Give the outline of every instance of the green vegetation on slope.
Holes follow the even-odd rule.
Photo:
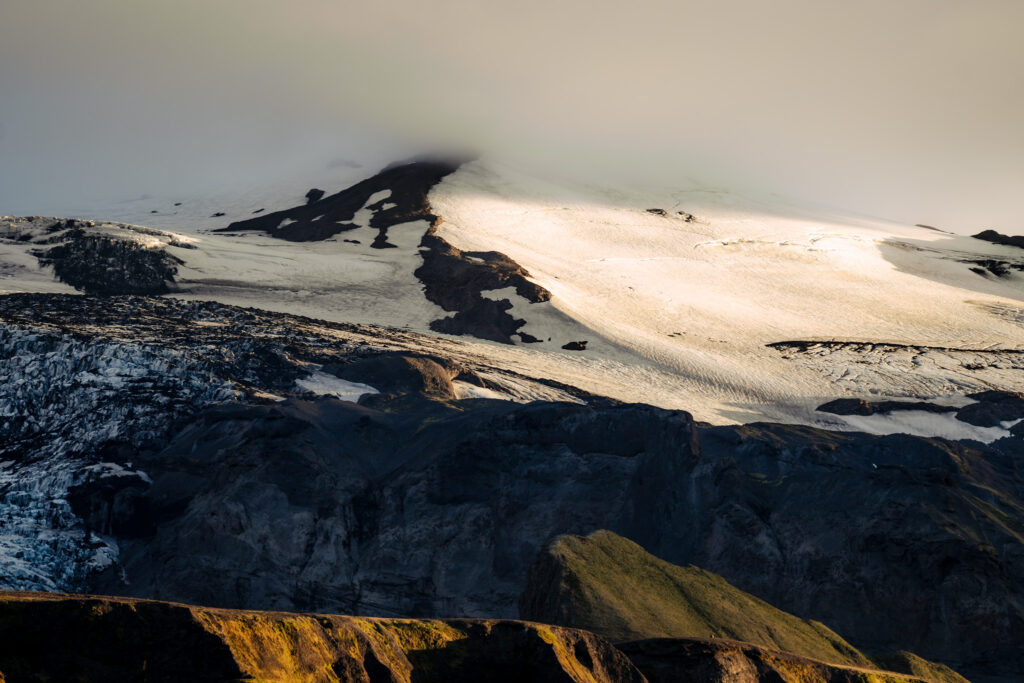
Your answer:
[[[560,536],[543,551],[530,571],[526,590],[520,602],[521,618],[566,625],[593,631],[615,642],[657,638],[723,638],[740,641],[836,664],[875,668],[877,664],[823,624],[796,617],[736,588],[718,575],[693,566],[680,567],[654,557],[638,545],[604,529],[587,536]],[[964,683],[964,679],[948,668],[915,657],[913,664],[905,657],[891,663],[901,665],[898,670],[949,683]]]

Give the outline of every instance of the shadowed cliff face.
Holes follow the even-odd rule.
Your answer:
[[[201,681],[224,682],[244,680],[361,683],[435,683],[469,681],[568,683],[642,683],[644,679],[624,655],[592,633],[523,622],[493,620],[412,620],[220,610],[161,602],[24,593],[0,593],[0,677],[12,682],[52,680],[113,683]]]
[[[211,409],[186,426],[160,454],[139,464],[154,480],[144,499],[149,532],[119,541],[127,586],[112,574],[94,589],[226,605],[420,615],[457,614],[512,616],[530,562],[547,537],[608,527],[669,561],[704,565],[738,587],[798,616],[822,621],[868,651],[910,650],[967,669],[984,662],[1014,668],[1021,655],[1014,634],[1022,621],[1019,442],[1008,439],[991,448],[901,436],[877,437],[774,425],[702,429],[700,446],[688,416],[643,406],[482,403],[461,412],[427,399],[368,400],[361,406],[326,399],[269,406]]]
[[[125,499],[139,505],[107,508],[120,512],[117,527],[143,531],[118,539],[126,583],[113,573],[93,587],[97,590],[229,606],[330,610],[383,614],[512,616],[527,568],[543,541],[566,528],[581,532],[612,521],[629,505],[628,485],[649,459],[692,459],[692,423],[687,415],[641,406],[482,401],[465,411],[428,399],[407,396],[392,400],[368,397],[364,406],[328,399],[207,410],[184,428],[160,454],[137,461],[153,480],[142,500],[125,487]]]
[[[1011,437],[988,446],[898,435],[878,437],[855,433],[833,433],[797,426],[754,424],[700,429],[701,460],[677,476],[646,479],[630,496],[646,502],[647,511],[616,530],[659,557],[677,564],[692,563],[722,575],[730,583],[800,617],[822,621],[859,647],[872,651],[904,649],[953,665],[970,676],[976,666],[1006,673],[1024,669],[1024,657],[1017,634],[1024,630],[1024,562],[1024,476],[1020,466],[1024,442]]]

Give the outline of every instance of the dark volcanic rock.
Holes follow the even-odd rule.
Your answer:
[[[91,234],[82,222],[69,220],[58,225],[67,229],[60,244],[35,253],[42,265],[51,266],[58,279],[86,293],[106,295],[123,294],[160,294],[169,291],[169,284],[173,284],[181,260],[161,249],[146,247],[136,241],[112,238],[101,234]]]
[[[317,202],[325,195],[325,191],[321,189],[317,188],[312,188],[306,193],[305,197],[307,201],[307,204],[311,204]]]
[[[973,236],[974,238],[996,244],[1016,247],[1024,249],[1024,236],[1012,236],[1004,235],[996,231],[989,229],[981,232]]]
[[[983,276],[990,274],[999,277],[1006,277],[1014,271],[1024,271],[1024,263],[1017,263],[994,259],[969,259],[962,262],[976,265],[969,270]]]
[[[967,423],[984,427],[998,427],[1001,423],[1024,418],[1024,394],[1015,392],[997,391],[987,391],[968,395],[978,402],[959,409],[956,414],[956,418]]]
[[[277,238],[299,242],[323,240],[355,227],[351,222],[358,211],[364,207],[371,196],[382,191],[390,191],[388,197],[368,207],[375,211],[369,225],[380,230],[375,244],[380,248],[387,242],[387,231],[391,226],[417,220],[425,220],[431,223],[437,218],[430,212],[427,194],[439,181],[457,169],[458,163],[435,161],[419,161],[389,168],[342,191],[294,208],[263,214],[258,217],[236,222],[218,230],[224,232],[260,231]],[[291,222],[282,226],[286,220]]]
[[[484,291],[514,287],[516,294],[532,303],[548,301],[551,293],[528,279],[529,273],[505,255],[498,252],[462,252],[436,235],[436,222],[424,237],[420,244],[427,249],[422,252],[424,263],[414,274],[424,283],[424,295],[446,311],[455,311],[454,315],[432,322],[430,327],[435,331],[450,334],[469,334],[481,338],[508,343],[513,335],[518,335],[524,341],[535,341],[518,331],[526,322],[507,313],[513,306],[508,299],[493,300],[482,295]]]
[[[816,411],[840,415],[855,415],[868,416],[876,414],[885,414],[898,411],[922,411],[936,413],[957,412],[956,407],[942,405],[919,401],[869,401],[861,399],[843,398],[828,402],[817,407]]]
[[[240,680],[374,682],[468,683],[477,681],[563,683],[586,681],[593,683],[644,683],[644,678],[622,653],[590,632],[502,620],[389,620],[327,615],[229,611],[150,601],[0,592],[0,678],[10,681],[66,681],[113,683],[203,681],[223,683]]]
[[[389,167],[374,176],[340,192],[302,206],[234,223],[219,230],[231,232],[257,230],[288,241],[320,241],[359,227],[351,222],[364,206],[373,212],[368,225],[379,230],[371,246],[378,249],[395,248],[388,240],[388,229],[396,225],[421,220],[427,223],[419,248],[424,264],[415,271],[415,276],[423,282],[425,298],[454,315],[432,322],[431,330],[454,335],[469,335],[509,344],[516,335],[524,342],[539,341],[519,331],[527,322],[510,315],[512,304],[507,298],[495,301],[482,295],[484,291],[514,287],[517,294],[532,303],[550,300],[550,292],[529,280],[529,273],[505,255],[498,252],[462,252],[436,234],[441,219],[432,213],[427,194],[439,182],[459,167],[456,162],[418,161]],[[367,206],[370,197],[381,191],[390,192],[386,197]],[[342,239],[343,242],[359,244],[358,240]]]
[[[641,406],[484,402],[465,412],[431,400],[404,398],[400,404],[371,407],[327,399],[262,406],[213,408],[199,415],[158,455],[137,461],[154,481],[146,496],[157,529],[149,538],[119,538],[126,583],[107,575],[95,590],[233,606],[404,614],[484,614],[512,616],[527,568],[544,540],[564,530],[579,532],[602,526],[624,512],[630,480],[648,471],[650,459],[684,462],[695,455],[690,416]]]

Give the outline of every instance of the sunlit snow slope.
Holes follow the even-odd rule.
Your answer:
[[[950,397],[984,389],[1024,390],[1024,355],[1011,352],[1024,348],[1024,277],[1017,270],[998,278],[977,265],[988,259],[1020,265],[1024,251],[940,231],[748,201],[700,188],[639,192],[544,182],[507,168],[471,162],[443,181],[431,195],[431,204],[443,221],[438,234],[462,249],[498,249],[522,265],[552,294],[551,305],[614,343],[677,373],[656,402],[687,408],[706,420],[790,419],[876,431],[902,431],[992,439],[1006,430],[980,431],[946,416],[911,412],[857,421],[813,412],[822,399],[839,396]],[[816,345],[768,346],[779,341],[847,341],[829,348]],[[633,386],[637,395],[650,393],[650,387]]]
[[[218,301],[336,321],[378,324],[424,332],[449,331],[437,321],[459,314],[447,302],[461,291],[462,280],[436,282],[431,297],[421,268],[438,243],[448,249],[433,270],[501,267],[474,279],[476,307],[498,304],[523,325],[503,345],[461,337],[473,352],[502,365],[620,399],[689,410],[699,419],[715,422],[781,420],[845,429],[993,439],[1006,435],[1014,423],[974,425],[955,419],[952,412],[904,410],[875,415],[836,415],[815,410],[833,398],[926,399],[936,405],[968,405],[972,391],[1024,390],[1024,250],[922,227],[901,225],[740,198],[687,183],[663,189],[636,190],[544,179],[501,164],[478,161],[464,164],[429,190],[429,212],[414,220],[388,222],[386,248],[375,247],[381,217],[408,198],[386,184],[358,201],[340,233],[303,242],[283,236],[294,218],[272,218],[269,230],[245,227],[254,217],[297,216],[304,211],[310,228],[325,217],[295,189],[270,195],[187,199],[154,208],[143,202],[90,211],[88,218],[104,219],[84,228],[86,234],[125,240],[171,255],[176,273],[169,296]],[[72,234],[45,221],[7,218],[0,225],[0,292],[74,292],[34,255]],[[349,185],[372,175],[363,169],[344,169],[345,176],[319,186],[352,204]],[[486,285],[496,271],[501,282],[539,285],[528,300],[514,284]],[[143,228],[105,219],[150,225]]]

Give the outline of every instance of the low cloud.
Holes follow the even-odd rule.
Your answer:
[[[147,192],[197,193],[239,185],[272,183],[275,177],[339,162],[371,163],[385,150],[411,154],[430,149],[469,149],[575,172],[668,185],[682,175],[737,189],[752,189],[913,223],[921,222],[966,232],[988,227],[1022,235],[1024,226],[1017,198],[1024,179],[1023,92],[1013,79],[1024,70],[1024,46],[1014,33],[1024,22],[1024,5],[1014,0],[969,3],[935,0],[828,2],[813,0],[612,3],[588,1],[486,3],[439,0],[431,3],[237,0],[185,0],[141,3],[127,0],[7,0],[0,30],[0,192],[0,213],[41,213],[71,201],[134,196]]]

